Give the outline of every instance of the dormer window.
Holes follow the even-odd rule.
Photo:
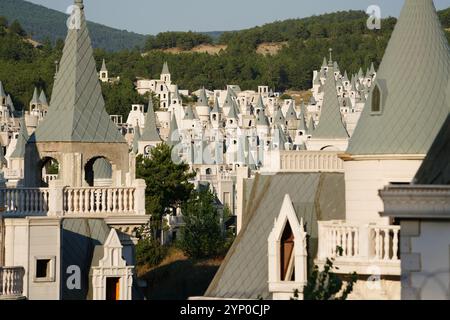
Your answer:
[[[381,93],[380,89],[378,85],[375,85],[375,86],[372,92],[371,107],[371,112],[374,113],[381,113]]]

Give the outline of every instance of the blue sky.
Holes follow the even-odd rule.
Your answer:
[[[300,18],[322,13],[353,9],[366,10],[369,5],[376,4],[381,7],[383,17],[388,16],[398,16],[404,1],[400,0],[268,0],[85,0],[88,19],[109,26],[145,34],[154,34],[165,31],[217,31],[238,30],[289,18]],[[28,0],[63,12],[74,0]],[[434,0],[436,7],[440,9],[450,7],[450,0]]]

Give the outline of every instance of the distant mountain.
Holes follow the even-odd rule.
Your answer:
[[[31,35],[34,40],[43,41],[49,38],[53,43],[59,39],[65,39],[67,32],[66,22],[68,16],[61,12],[54,10],[22,0],[0,0],[0,16],[5,16],[11,22],[16,19],[18,20],[27,33]],[[92,22],[88,22],[88,24],[94,48],[101,48],[110,51],[117,51],[125,49],[132,49],[137,46],[144,47],[146,36],[140,34],[112,28]]]

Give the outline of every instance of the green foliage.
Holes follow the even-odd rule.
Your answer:
[[[293,99],[292,96],[291,96],[287,94],[284,94],[280,96],[280,99],[284,100],[288,100]]]
[[[150,267],[158,266],[164,259],[167,255],[168,250],[167,247],[163,246],[157,241],[152,238],[141,238],[136,246],[136,256],[137,264],[143,266],[141,265],[146,265]]]
[[[168,213],[170,208],[176,208],[190,198],[194,186],[188,181],[195,177],[195,173],[190,172],[189,165],[185,163],[177,164],[172,161],[171,154],[172,148],[163,143],[152,149],[150,157],[146,159],[139,155],[136,161],[136,174],[137,178],[145,180],[147,185],[146,192],[146,206],[147,214],[150,214],[155,219],[159,221],[164,213]]]
[[[346,300],[349,294],[353,291],[353,287],[357,280],[357,276],[356,273],[351,274],[347,283],[345,286],[341,278],[333,272],[334,266],[334,259],[327,259],[324,267],[322,271],[319,270],[318,266],[315,266],[308,280],[308,282],[304,289],[304,300]],[[337,250],[340,256],[342,253],[342,248],[338,247]],[[294,298],[298,298],[298,290],[294,294]]]
[[[26,33],[22,27],[18,20],[14,20],[9,27],[9,29],[11,32],[20,36],[26,36]]]
[[[7,28],[8,26],[8,21],[6,17],[2,16],[0,16],[0,28]]]
[[[28,34],[38,41],[42,41],[47,38],[51,39],[53,44],[59,39],[65,39],[67,32],[66,22],[68,17],[65,13],[47,8],[22,0],[0,0],[0,13],[11,20],[17,19]],[[123,30],[119,30],[95,23],[87,22],[94,48],[102,48],[109,51],[115,51],[144,46],[146,36]],[[89,14],[91,5],[87,4],[86,6]]]
[[[117,83],[102,83],[102,92],[105,100],[105,104],[106,110],[109,114],[114,115],[122,115],[125,121],[130,110],[131,104],[144,104],[147,102],[144,96],[139,95],[136,90],[133,83],[130,79],[125,78]]]
[[[182,210],[185,224],[181,232],[181,236],[179,241],[179,245],[186,255],[192,258],[198,259],[212,257],[216,256],[222,253],[224,249],[225,240],[218,210],[214,203],[215,197],[207,188],[206,190],[194,191],[190,199],[182,206]]]
[[[168,32],[160,33],[155,36],[148,36],[145,47],[146,50],[161,49],[175,48],[179,48],[183,50],[189,50],[201,44],[211,44],[213,41],[211,37],[205,34],[190,32]]]

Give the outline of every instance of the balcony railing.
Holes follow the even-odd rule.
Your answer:
[[[399,242],[399,235],[400,227],[389,225],[385,226],[365,224],[361,225],[347,223],[342,221],[328,221],[326,222],[319,222],[319,239],[318,262],[324,262],[328,258],[335,258],[337,267],[338,266],[341,273],[355,272],[362,274],[369,274],[373,272],[374,266],[380,269],[381,274],[392,275],[400,275]],[[337,247],[342,248],[339,253]]]
[[[81,213],[85,214],[94,213],[96,214],[121,212],[122,213],[134,213],[135,196],[134,198],[135,188],[66,188],[64,191],[64,213],[73,214]]]
[[[0,267],[0,300],[5,299],[19,299],[23,298],[23,286],[24,268],[20,267]]]
[[[322,151],[284,151],[280,153],[280,171],[297,172],[315,172],[319,171],[328,172],[343,172],[344,169],[342,160],[338,158],[338,152]]]
[[[15,188],[13,189],[0,189],[0,202],[4,212],[9,213],[26,213],[30,215],[39,215],[48,212],[49,206],[49,188]]]
[[[82,215],[90,214],[119,215],[130,214],[145,215],[145,182],[141,180],[136,180],[133,187],[112,188],[110,187],[90,187],[82,188],[60,187],[52,185],[48,188],[22,188],[0,189],[0,211],[7,215],[20,216],[35,215],[39,216]]]

